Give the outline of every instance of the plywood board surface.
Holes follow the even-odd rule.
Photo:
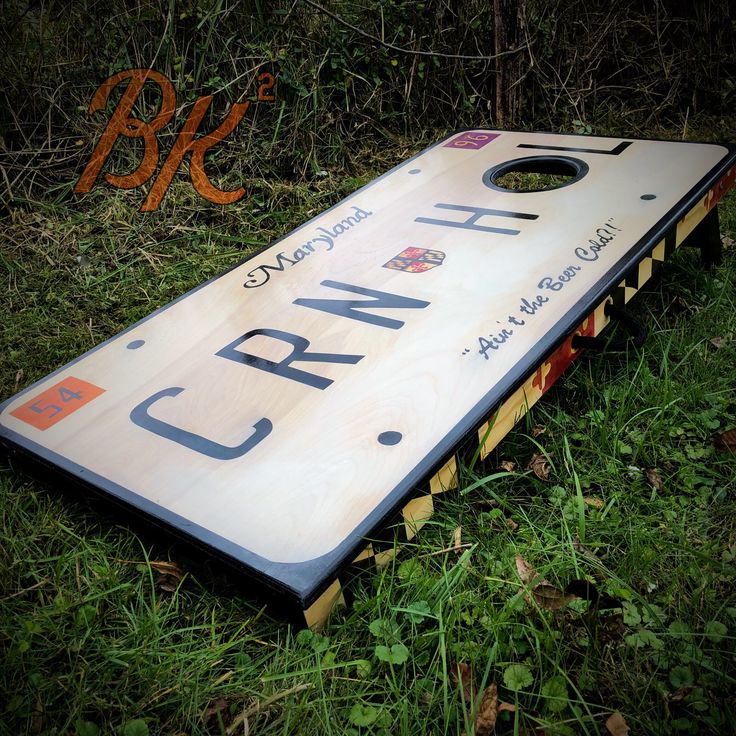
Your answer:
[[[308,603],[352,557],[362,541],[453,449],[588,313],[634,262],[703,199],[734,162],[733,149],[719,145],[477,130],[458,133],[412,158],[241,264],[192,291],[5,402],[0,417],[0,436],[8,447],[24,451],[204,543],[287,596]],[[546,158],[574,173],[573,181],[562,188],[533,192],[503,191],[493,181],[511,161]]]

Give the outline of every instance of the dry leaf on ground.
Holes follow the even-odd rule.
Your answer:
[[[504,460],[500,462],[500,467],[504,470],[508,472],[513,472],[516,467],[516,463],[508,460]]]
[[[209,704],[202,714],[202,718],[206,725],[217,725],[217,715],[220,714],[226,726],[230,720],[228,708],[228,703],[224,698],[220,697]]]
[[[546,427],[541,425],[534,425],[532,429],[532,436],[535,438],[540,436],[546,432]]]
[[[551,470],[550,463],[544,455],[540,453],[534,453],[527,467],[532,470],[536,477],[543,481],[549,481],[549,477]]]
[[[494,732],[498,712],[497,691],[497,687],[494,682],[485,689],[479,706],[474,730],[475,736],[487,736]]]
[[[624,623],[622,614],[618,613],[600,617],[599,640],[603,643],[609,643],[621,641],[626,633],[626,627]]]
[[[670,702],[677,702],[681,701],[693,690],[694,686],[692,685],[688,685],[679,688],[669,696]]]
[[[655,490],[660,491],[663,486],[663,482],[661,477],[659,473],[655,468],[649,468],[644,470],[645,475],[650,484],[652,485]]]
[[[537,576],[536,570],[520,555],[516,555],[515,559],[517,571],[522,582],[526,584],[532,583]]]
[[[724,235],[721,239],[722,244],[724,249],[728,249],[732,248],[734,244],[734,240],[731,237]]]
[[[515,558],[517,571],[523,584],[531,586],[531,591],[534,598],[538,605],[542,608],[553,611],[558,610],[566,605],[577,596],[565,594],[546,580],[540,577],[536,570],[521,556],[518,555]]]
[[[171,593],[175,592],[181,581],[184,575],[183,571],[176,563],[165,561],[151,561],[150,566],[156,573],[155,585],[160,592]]]
[[[44,714],[45,712],[42,700],[40,694],[37,694],[34,709],[30,721],[30,729],[32,734],[40,734],[44,729]]]
[[[499,704],[497,698],[497,684],[491,683],[483,692],[476,717],[475,725],[473,731],[474,736],[489,736],[495,732],[495,727],[498,713],[505,711],[514,712],[517,708],[512,704],[503,702]],[[462,731],[463,736],[467,736],[466,732]]]
[[[183,576],[183,572],[177,563],[168,561],[151,561],[150,564],[151,568],[158,573],[166,575],[170,575],[180,580]]]
[[[716,449],[720,451],[736,452],[736,429],[732,429],[717,435],[713,439],[713,443]]]
[[[629,727],[621,713],[616,711],[606,720],[606,728],[612,736],[627,736],[630,731]]]
[[[450,667],[450,680],[454,688],[460,685],[462,693],[463,699],[466,703],[472,702],[475,696],[475,692],[472,671],[470,667],[465,663],[457,663]]]

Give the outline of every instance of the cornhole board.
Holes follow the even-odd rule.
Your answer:
[[[724,145],[483,130],[459,132],[423,151],[235,267],[196,288],[7,400],[0,414],[0,438],[5,447],[164,526],[222,558],[318,624],[341,595],[340,580],[355,559],[384,561],[390,553],[367,542],[398,517],[408,539],[432,512],[433,496],[457,485],[457,451],[469,444],[484,457],[577,356],[573,335],[598,335],[607,325],[606,303],[625,304],[678,246],[695,232],[708,259],[717,258],[716,204],[734,182],[736,148]],[[502,173],[518,169],[569,173],[565,186],[534,192],[503,189]]]

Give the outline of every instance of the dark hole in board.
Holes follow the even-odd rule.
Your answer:
[[[566,157],[550,156],[537,156],[524,159],[518,159],[501,164],[487,171],[484,177],[484,183],[491,188],[503,191],[516,192],[533,192],[554,190],[568,185],[582,178],[587,173],[588,167],[583,161]]]
[[[502,188],[517,191],[539,191],[556,188],[569,182],[573,175],[551,174],[546,174],[530,172],[509,172],[495,179],[496,185]]]

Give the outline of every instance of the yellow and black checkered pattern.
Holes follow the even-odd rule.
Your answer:
[[[618,286],[612,296],[614,305],[618,307],[624,307],[663,264],[671,255],[682,241],[678,243],[676,231],[672,231],[665,236],[652,250],[648,255],[630,269],[624,280]]]
[[[712,210],[713,205],[710,191],[698,203],[677,225],[675,229],[668,232],[647,255],[638,263],[632,266],[624,279],[612,294],[613,304],[618,307],[624,307],[662,265],[687,238]]]
[[[380,567],[391,561],[396,553],[393,530],[399,528],[399,541],[411,541],[420,529],[432,515],[434,511],[434,496],[449,490],[458,488],[458,465],[457,458],[454,454],[430,480],[428,485],[403,507],[400,513],[400,517],[392,524],[387,527],[382,538],[372,540],[358,556],[354,562],[371,562]]]
[[[399,551],[394,532],[398,528],[398,544],[412,540],[420,529],[432,515],[434,511],[434,496],[458,488],[458,460],[454,454],[430,480],[428,486],[402,508],[399,517],[383,529],[377,538],[371,540],[353,561],[353,565],[362,568],[367,566],[382,567],[390,563]],[[305,622],[311,628],[320,628],[324,623],[335,606],[345,604],[342,582],[337,578],[327,589],[304,613]]]
[[[381,567],[391,562],[399,551],[393,529],[400,528],[399,543],[411,541],[434,512],[434,496],[458,487],[458,458],[453,454],[436,474],[432,476],[427,487],[403,507],[399,517],[382,532],[380,538],[372,539],[355,559],[353,564]],[[625,306],[710,212],[709,193],[668,233],[656,244],[648,254],[632,267],[610,296],[604,299],[586,319],[593,319],[597,336],[609,322],[603,310],[608,302],[620,307]],[[478,430],[478,444],[480,448],[480,458],[484,459],[528,410],[544,394],[536,383],[536,370],[492,415]],[[323,594],[304,613],[305,621],[310,628],[319,628],[335,606],[346,602],[340,580],[335,580]]]

